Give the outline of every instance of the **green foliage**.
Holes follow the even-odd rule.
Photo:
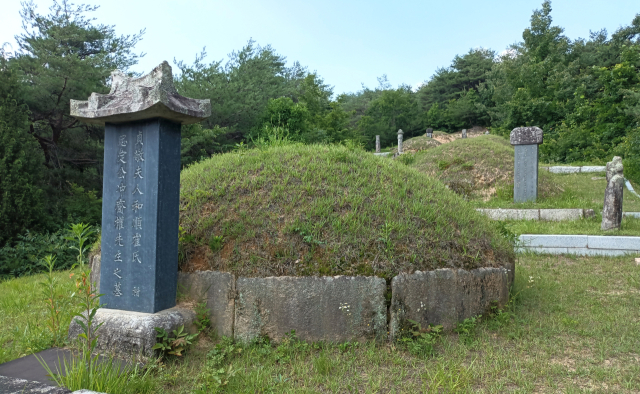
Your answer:
[[[358,122],[358,129],[362,135],[366,142],[367,149],[372,149],[375,142],[375,136],[380,135],[381,146],[392,146],[397,139],[397,133],[399,129],[403,130],[404,138],[408,138],[424,133],[418,114],[419,109],[415,94],[410,87],[403,85],[396,89],[381,90],[372,101],[368,103],[363,115]]]
[[[416,159],[415,154],[410,153],[406,153],[401,155],[397,158],[399,162],[405,165],[409,166],[413,164],[414,164]]]
[[[16,101],[10,97],[0,97],[0,246],[15,239],[16,235],[22,233],[28,229],[36,229],[43,224],[42,216],[44,212],[44,197],[42,186],[44,170],[44,159],[37,142],[27,131],[27,112],[25,106],[18,105]]]
[[[411,326],[407,328],[407,332],[399,340],[399,342],[405,345],[407,349],[412,355],[420,357],[428,357],[435,354],[434,346],[441,335],[443,327],[440,325],[430,326],[423,328],[420,323],[410,319],[407,319]]]
[[[295,144],[290,135],[289,129],[281,126],[273,126],[266,123],[256,138],[252,140],[253,146],[261,150],[267,149],[271,147],[280,147]],[[245,150],[241,150],[243,154]]]
[[[211,326],[211,321],[209,316],[209,312],[206,301],[198,302],[195,306],[196,318],[195,323],[198,328],[199,332],[207,331]]]
[[[222,128],[216,125],[209,129],[204,129],[200,123],[183,126],[181,133],[181,164],[183,168],[195,162],[209,157],[215,153],[218,153],[229,147],[223,145],[222,138],[227,132],[227,128]]]
[[[215,140],[220,151],[229,151],[238,143],[256,139],[266,126],[287,128],[292,140],[308,143],[321,142],[338,142],[352,136],[348,126],[349,115],[341,105],[340,99],[331,101],[332,89],[315,73],[310,73],[296,61],[291,67],[286,67],[286,59],[268,45],[263,47],[250,40],[241,50],[232,52],[227,62],[215,61],[209,64],[203,63],[207,53],[203,50],[191,66],[179,60],[174,63],[182,72],[175,82],[179,92],[185,96],[197,98],[210,98],[212,105],[212,116],[204,122],[204,128],[211,129],[219,125],[220,131]]]
[[[222,249],[222,248],[224,244],[224,237],[220,235],[221,236],[212,235],[209,239],[209,246],[212,252],[216,252]]]
[[[184,324],[177,329],[172,331],[173,337],[162,328],[158,327],[153,328],[157,331],[157,343],[151,348],[155,350],[159,350],[160,356],[163,358],[169,355],[181,357],[183,352],[191,345],[193,340],[199,335],[197,334],[190,334],[184,331]]]
[[[470,344],[474,342],[476,329],[480,318],[480,315],[475,317],[467,318],[457,324],[454,330],[459,336],[460,340],[466,344]]]
[[[450,67],[438,69],[431,79],[423,84],[417,93],[418,98],[424,111],[424,126],[453,132],[465,128],[470,128],[474,126],[488,126],[491,120],[485,107],[491,104],[485,96],[478,93],[487,80],[494,65],[495,52],[487,49],[474,49],[465,54],[454,58]]]
[[[71,267],[76,259],[74,252],[69,246],[66,236],[62,230],[54,233],[32,233],[27,231],[24,235],[18,235],[18,239],[12,246],[8,245],[0,249],[0,277],[16,277],[41,272],[44,268],[40,263],[43,258],[47,255],[52,255],[56,263],[56,269],[67,269]]]
[[[240,354],[243,350],[241,346],[234,344],[232,338],[223,337],[221,341],[217,344],[207,353],[205,365],[198,377],[200,384],[200,388],[194,391],[197,394],[204,394],[220,392],[225,387],[229,384],[229,380],[233,378],[240,370],[236,368],[230,362],[226,367],[224,364],[232,359],[236,355]]]

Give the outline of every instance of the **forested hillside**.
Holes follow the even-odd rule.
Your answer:
[[[599,30],[586,39],[571,39],[563,34],[563,28],[553,25],[551,4],[548,0],[532,15],[530,26],[524,26],[521,41],[504,52],[476,48],[455,57],[450,64],[439,69],[419,87],[403,85],[394,88],[383,75],[377,87],[339,94],[316,72],[252,40],[229,56],[211,61],[204,50],[193,62],[175,61],[174,74],[179,92],[187,97],[211,99],[213,115],[201,124],[182,127],[182,165],[186,166],[216,153],[247,147],[263,135],[276,132],[305,143],[361,143],[372,150],[375,135],[381,135],[383,147],[395,144],[397,129],[402,128],[406,139],[423,133],[427,127],[449,132],[476,126],[490,127],[493,134],[507,135],[513,127],[535,125],[545,130],[545,142],[541,148],[543,162],[584,162],[603,163],[616,154],[624,157],[625,175],[640,182],[640,15],[628,15],[629,24],[611,34]],[[92,6],[75,7],[64,1],[55,4],[48,13],[39,14],[31,3],[25,3],[21,14],[26,30],[17,36],[18,48],[3,47],[0,60],[0,247],[26,231],[54,231],[71,222],[99,224],[101,216],[103,128],[80,123],[69,116],[69,99],[86,99],[91,92],[108,93],[110,72],[116,67],[128,73],[139,57],[136,51],[143,46],[144,30],[133,36],[118,36],[114,26],[97,24],[91,17]]]

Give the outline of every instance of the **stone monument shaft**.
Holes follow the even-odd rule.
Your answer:
[[[152,313],[175,306],[178,243],[180,158],[180,124],[160,118],[119,124],[105,124],[105,160],[103,180],[102,258],[101,287],[104,294],[101,301],[109,308]]]
[[[149,313],[155,313],[175,306],[177,284],[180,172],[180,136],[181,124],[194,123],[210,115],[210,100],[193,100],[178,95],[174,87],[171,68],[166,61],[149,74],[137,79],[128,78],[118,71],[114,71],[111,91],[108,95],[92,94],[88,101],[71,101],[71,115],[86,122],[105,124],[101,262],[100,288],[103,295],[101,301],[107,308]]]
[[[512,130],[510,137],[510,142],[514,147],[514,202],[518,202],[535,201],[537,198],[538,184],[538,145],[542,144],[543,140],[543,131],[537,127],[520,127]]]

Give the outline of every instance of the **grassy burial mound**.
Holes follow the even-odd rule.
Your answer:
[[[412,167],[430,176],[438,178],[452,190],[459,194],[471,197],[489,198],[499,192],[508,194],[513,192],[514,150],[508,141],[502,137],[491,135],[480,135],[474,138],[458,139],[429,150],[416,154]],[[554,192],[556,187],[551,184],[548,176],[541,171],[539,181],[539,192],[541,197]]]
[[[300,275],[375,275],[388,278],[402,271],[427,270],[443,267],[475,268],[510,264],[514,258],[513,248],[498,232],[493,224],[440,182],[400,163],[374,156],[364,151],[324,145],[287,145],[218,155],[185,169],[181,178],[181,269],[186,271],[199,270],[218,270],[249,276]]]
[[[462,139],[462,130],[454,133],[447,133],[440,131],[433,131],[433,139],[443,144],[449,143],[458,139]],[[488,129],[480,127],[475,127],[471,129],[467,129],[467,138],[473,138],[478,137],[483,135]]]
[[[403,141],[403,153],[413,153],[429,149],[441,145],[441,143],[436,140],[423,135],[423,136],[414,137],[407,140]],[[397,146],[390,151],[393,153],[397,152]]]

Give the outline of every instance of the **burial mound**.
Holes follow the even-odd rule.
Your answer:
[[[403,153],[413,153],[421,151],[435,147],[441,145],[441,143],[434,139],[426,136],[417,136],[404,141],[403,144]],[[397,147],[393,149],[390,151],[393,153],[397,152]]]
[[[491,135],[479,135],[474,138],[460,139],[455,139],[450,142],[417,154],[413,166],[420,172],[439,179],[455,192],[468,197],[480,197],[486,199],[496,194],[496,189],[501,188],[508,193],[513,191],[514,149],[507,140],[499,136]],[[539,192],[541,197],[556,192],[557,186],[554,185],[546,174],[540,173]]]
[[[288,275],[373,275],[389,278],[401,272],[425,271],[443,267],[466,268],[510,266],[514,258],[513,248],[499,233],[494,225],[460,197],[446,188],[444,184],[400,163],[376,157],[364,151],[324,145],[290,145],[217,155],[183,170],[181,180],[181,269],[185,271],[210,270],[231,272],[238,275],[253,277]]]

